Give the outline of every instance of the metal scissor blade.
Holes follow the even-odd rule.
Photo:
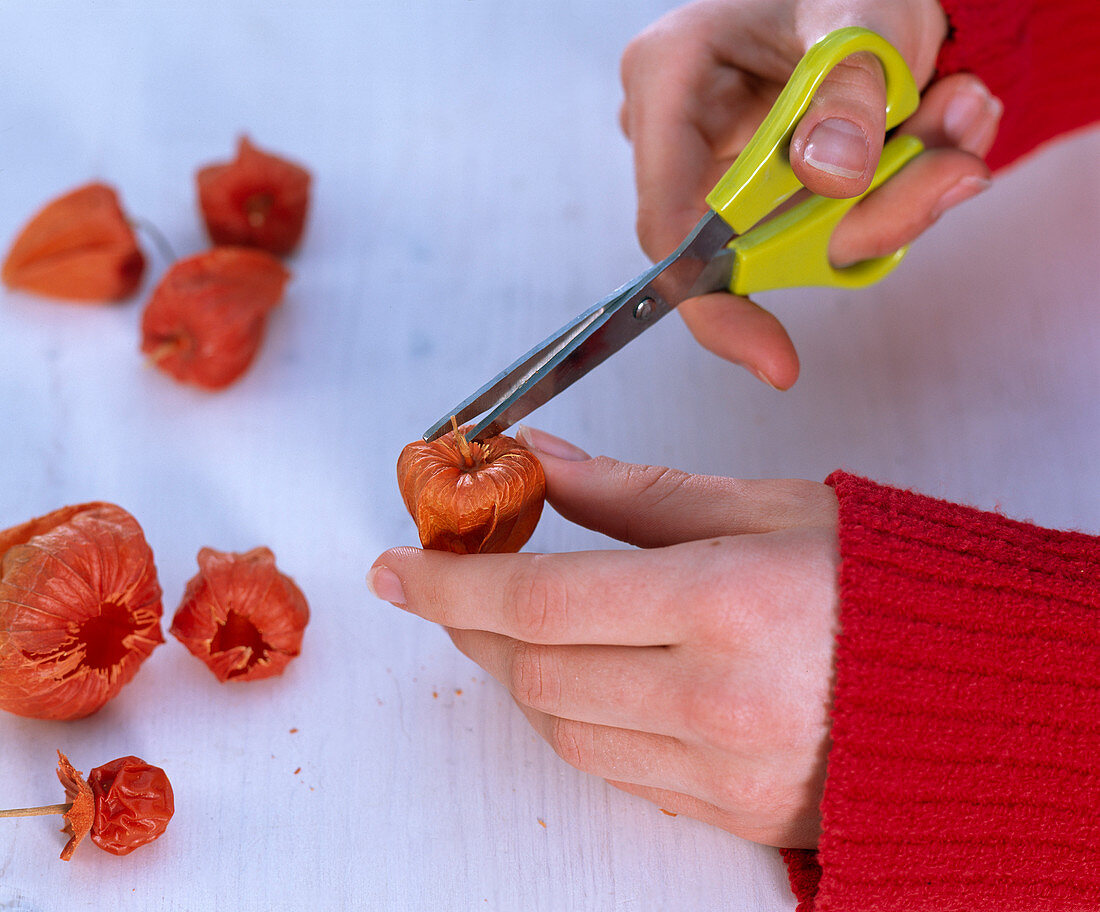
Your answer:
[[[599,308],[578,332],[541,362],[536,369],[514,382],[508,393],[500,398],[467,434],[470,440],[482,440],[501,433],[569,386],[649,325],[625,318],[624,301],[633,300],[644,281],[640,278],[626,286],[618,298]]]
[[[735,234],[713,210],[705,215],[675,252],[602,300],[521,358],[426,431],[423,438],[430,441],[445,433],[453,415],[460,424],[487,410],[483,418],[466,434],[469,439],[481,440],[500,433],[558,394],[689,297],[727,286],[733,258],[720,252]]]
[[[494,409],[551,364],[555,364],[570,350],[569,345],[615,304],[619,297],[637,283],[636,279],[609,295],[560,328],[522,356],[432,425],[424,433],[423,438],[429,442],[436,439],[450,429],[452,417],[461,426],[489,409]]]
[[[600,305],[595,305],[528,352],[428,428],[423,436],[426,441],[432,441],[450,429],[452,418],[461,426],[495,404],[505,399],[521,384],[527,381],[563,351],[569,343],[603,313]]]

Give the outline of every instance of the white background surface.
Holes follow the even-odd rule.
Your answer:
[[[308,165],[316,175],[312,213],[289,292],[253,369],[232,389],[211,395],[180,386],[144,365],[137,346],[141,304],[167,263],[145,239],[152,266],[143,293],[124,306],[78,307],[6,292],[0,297],[0,527],[87,499],[113,500],[137,516],[156,554],[168,624],[202,545],[237,551],[266,543],[307,594],[313,613],[302,655],[281,679],[223,686],[173,639],[158,649],[123,693],[94,717],[70,724],[0,717],[0,806],[59,801],[53,756],[60,746],[82,770],[131,752],[166,768],[176,789],[177,814],[162,840],[121,860],[87,842],[68,865],[56,860],[64,840],[51,819],[0,820],[0,910],[476,910],[792,910],[776,853],[655,808],[568,768],[532,733],[503,690],[456,652],[440,630],[374,600],[363,585],[366,568],[385,547],[416,542],[393,479],[397,452],[443,412],[541,337],[646,265],[635,240],[630,151],[617,130],[619,56],[628,39],[673,3],[422,0],[379,2],[70,2],[0,0],[0,244],[49,198],[94,178],[117,185],[129,212],[156,225],[181,257],[204,248],[192,181],[197,166],[229,158],[239,133]],[[837,466],[1050,525],[1100,531],[1100,348],[1097,135],[1054,146],[1003,177],[985,197],[945,217],[889,279],[867,292],[775,292],[764,299],[786,322],[804,359],[801,382],[782,395],[699,350],[674,316],[532,418],[595,453],[734,476],[824,476]],[[610,545],[547,512],[529,548],[559,550]]]

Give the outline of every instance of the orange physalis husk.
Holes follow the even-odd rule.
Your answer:
[[[63,753],[58,749],[58,764],[57,775],[65,791],[67,801],[71,803],[70,809],[64,813],[64,825],[62,832],[70,836],[60,855],[61,860],[70,860],[75,850],[84,837],[91,831],[95,813],[95,804],[92,789]]]
[[[243,553],[222,552],[209,548],[200,549],[197,557],[200,572],[188,582],[181,604],[175,614],[170,631],[191,653],[203,660],[221,682],[254,680],[280,675],[291,660],[299,654],[304,631],[309,619],[309,610],[305,597],[292,579],[278,571],[273,553],[265,546]]]
[[[545,478],[541,464],[532,452],[512,438],[501,434],[481,442],[469,441],[458,427],[432,442],[417,440],[403,448],[397,464],[398,485],[407,508],[415,522],[424,548],[461,553],[517,552],[528,541],[540,518],[545,496]]]
[[[57,298],[89,302],[105,302],[125,299],[137,290],[144,272],[145,260],[113,188],[100,183],[90,183],[50,202],[32,218],[15,240],[4,262],[0,276],[7,287]]]
[[[200,207],[209,235],[214,243],[257,247],[277,255],[288,255],[298,244],[303,232],[308,207],[311,177],[308,171],[296,164],[257,148],[245,136],[239,140],[236,160],[204,167],[197,174]]]
[[[0,709],[28,717],[61,720],[77,719],[95,712],[120,691],[163,638],[160,628],[161,592],[151,551],[136,520],[122,508],[108,503],[96,502],[66,507],[0,533]]]
[[[229,386],[246,371],[258,351],[264,335],[268,313],[278,304],[290,275],[279,260],[264,251],[241,247],[218,247],[175,263],[158,283],[142,315],[142,350],[156,367],[183,382],[213,390]]]

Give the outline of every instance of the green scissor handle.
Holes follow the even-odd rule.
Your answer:
[[[788,155],[791,136],[825,76],[848,55],[862,51],[873,53],[883,66],[886,84],[886,129],[891,129],[911,115],[919,105],[919,93],[909,69],[899,53],[880,35],[857,26],[832,31],[810,48],[795,69],[765,121],[707,197],[706,201],[739,236],[729,245],[737,259],[729,289],[740,295],[774,288],[813,285],[856,287],[875,282],[895,267],[908,249],[839,269],[829,263],[828,246],[835,225],[862,196],[843,200],[813,197],[755,229],[753,227],[803,187],[791,168]],[[868,194],[924,148],[914,136],[896,137],[886,144]]]

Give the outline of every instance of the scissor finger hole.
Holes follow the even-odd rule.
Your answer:
[[[978,158],[955,150],[938,149],[922,152],[890,180],[869,194],[849,211],[839,223],[830,238],[829,257],[835,268],[843,268],[864,260],[886,256],[916,240],[940,215],[940,200],[960,181],[968,177],[986,177],[989,170]]]

